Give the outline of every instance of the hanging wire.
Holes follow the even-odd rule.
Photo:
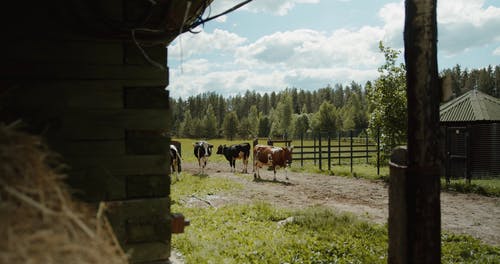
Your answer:
[[[186,29],[182,32],[190,31],[200,25],[202,25],[207,22],[234,11],[249,3],[253,1],[254,0],[246,0],[219,14],[208,18],[197,21],[196,21],[192,24]]]
[[[182,33],[185,23],[187,19],[188,14],[191,7],[191,1],[187,1],[186,5],[186,9],[185,12],[181,26],[179,30],[179,39],[180,57],[180,67],[181,75],[183,72],[183,54],[182,37]]]
[[[192,24],[186,26],[186,24],[189,19],[188,17],[191,10],[192,1],[186,1],[186,7],[182,23],[178,32],[162,29],[155,29],[140,27],[131,28],[129,32],[133,42],[147,62],[163,71],[167,71],[167,68],[159,63],[151,59],[144,49],[142,45],[147,42],[153,45],[163,43],[170,40],[175,34],[179,35],[180,57],[180,69],[183,73],[182,63],[183,59],[182,39],[181,35],[186,32],[197,33],[200,33],[192,30],[193,29],[210,21],[234,11],[253,1],[254,0],[246,0],[219,14],[210,17],[211,9],[210,0],[203,1],[202,11],[209,7],[209,12],[206,18],[201,17],[203,14],[198,15]],[[150,18],[154,7],[159,3],[155,0],[147,0],[151,5],[149,12],[143,19],[140,24],[145,25]],[[144,33],[140,36],[146,36],[150,40],[145,41],[142,37],[139,41],[135,33]],[[127,25],[122,25],[122,29],[126,29]]]
[[[138,28],[136,29],[132,29],[131,31],[131,35],[132,39],[136,46],[139,50],[143,56],[151,65],[156,67],[163,71],[167,72],[168,71],[164,66],[157,62],[151,59],[149,56],[137,40],[135,36],[135,32],[139,30],[139,31],[150,32],[156,32],[159,30],[155,30],[144,28]]]

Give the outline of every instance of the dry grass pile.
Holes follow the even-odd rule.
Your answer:
[[[127,258],[119,246],[106,219],[103,215],[104,207],[102,203],[97,212],[84,204],[73,200],[62,181],[63,176],[57,172],[55,155],[47,149],[38,137],[25,134],[0,124],[0,263],[127,263]]]

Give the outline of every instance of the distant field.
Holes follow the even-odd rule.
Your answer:
[[[196,161],[193,152],[193,144],[198,140],[183,138],[172,138],[172,140],[180,141],[182,146],[183,159],[188,162],[192,162]],[[237,139],[233,140],[221,139],[212,139],[206,141],[214,145],[213,161],[226,161],[222,155],[215,155],[218,146],[224,144],[228,145],[246,142],[252,144],[252,140],[247,140]],[[349,138],[341,138],[341,151],[348,151],[350,142]],[[312,140],[303,140],[303,146],[312,146],[316,144],[316,151],[319,151],[319,143]],[[294,158],[298,160],[294,164],[294,166],[300,166],[300,162],[298,159],[302,156],[299,154],[300,149],[296,148],[294,152]],[[338,139],[335,140],[331,139],[331,151],[333,152],[338,151]],[[333,165],[338,165],[338,154],[332,152],[331,159]],[[365,138],[353,138],[353,144],[365,144]],[[354,164],[362,164],[366,163],[366,158],[354,158]],[[376,164],[376,153],[371,153],[371,158],[368,159],[371,164]],[[352,150],[359,151],[366,151],[366,146],[354,146]],[[327,168],[327,154],[322,154],[324,170]],[[327,152],[327,143],[326,139],[322,143],[322,148],[323,152]],[[350,164],[350,159],[341,159],[341,164],[344,165]],[[267,139],[265,138],[259,138],[259,144],[267,144]],[[293,146],[300,146],[300,140],[291,141]],[[351,153],[341,153],[341,157],[349,157]],[[301,157],[313,157],[313,154],[305,154]],[[365,155],[365,152],[360,152],[352,155]],[[314,163],[311,161],[304,161],[304,165]],[[313,148],[303,150],[313,152]],[[277,143],[276,146],[282,146],[284,143]],[[374,147],[369,147],[369,150],[374,150]],[[373,145],[373,142],[369,143]],[[315,156],[319,158],[319,155]]]
[[[193,139],[179,138],[171,138],[174,140],[181,142],[182,155],[184,162],[197,162],[193,152],[193,145],[197,140]],[[244,142],[253,143],[249,140],[234,140],[232,141],[224,139],[210,139],[212,140],[205,140],[214,146],[212,155],[210,158],[211,161],[226,161],[223,155],[217,155],[216,153],[218,145],[227,145],[236,144]]]
[[[328,171],[327,156],[323,155],[323,171],[319,170],[319,161],[303,161],[303,168],[299,160],[295,160],[292,164],[292,170],[298,171],[311,172],[330,174],[334,174],[339,176],[356,177],[371,179],[379,179],[388,180],[389,174],[389,170],[388,166],[380,166],[380,175],[377,175],[376,158],[376,153],[374,153],[366,165],[366,158],[354,159],[353,174],[350,170],[349,159],[343,159],[341,165],[338,165],[338,159],[335,159],[336,156],[332,156],[332,162],[331,171]],[[446,186],[444,180],[442,180],[442,189],[448,191],[454,191],[464,193],[475,193],[483,195],[494,196],[500,197],[500,179],[472,179],[472,185],[467,185],[462,181],[454,180],[450,186]],[[221,155],[215,154],[218,146],[224,144],[228,145],[246,142],[252,144],[252,140],[246,140],[236,139],[232,141],[225,139],[213,139],[207,141],[214,145],[213,154],[210,158],[210,162],[226,162],[225,158]],[[172,140],[176,140],[181,142],[182,150],[182,154],[184,162],[197,162],[193,152],[193,145],[197,140],[193,139],[179,138],[172,138]],[[304,145],[312,145],[315,143],[311,140],[304,140]],[[260,138],[258,143],[265,144],[268,140],[264,138]],[[342,139],[341,144],[349,144],[349,139]],[[292,145],[300,145],[300,141],[293,141]],[[299,158],[301,154],[295,153],[294,158]],[[337,146],[332,140],[332,147]],[[354,149],[364,149],[362,146]],[[349,153],[343,153],[343,155],[349,155]],[[365,139],[358,139],[359,142]],[[323,148],[326,151],[325,145]]]

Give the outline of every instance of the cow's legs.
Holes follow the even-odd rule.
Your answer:
[[[172,162],[171,167],[171,174],[174,174],[175,172],[176,176],[176,181],[179,181],[179,173],[177,169],[176,170],[177,162],[175,158],[174,160],[170,161]]]
[[[276,166],[273,166],[274,176],[273,181],[276,181]]]
[[[243,166],[243,173],[248,173],[247,169],[248,165],[248,160],[247,158],[243,158],[243,162],[242,160]]]
[[[256,163],[255,165],[254,163],[254,179],[255,179],[259,178],[260,180],[260,175],[259,168]]]

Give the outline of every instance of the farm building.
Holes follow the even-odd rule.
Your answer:
[[[445,146],[446,160],[446,175],[447,179],[453,179],[464,178],[468,179],[486,177],[496,177],[500,176],[500,99],[488,95],[476,90],[472,90],[440,106],[440,120],[441,126],[445,128],[445,132],[446,142]]]

